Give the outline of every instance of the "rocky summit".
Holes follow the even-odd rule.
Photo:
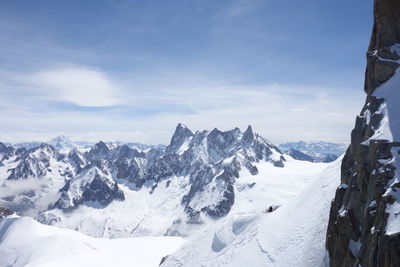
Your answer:
[[[355,127],[351,135],[351,143],[344,157],[341,168],[341,182],[331,206],[326,245],[329,255],[331,266],[361,266],[365,267],[380,266],[400,266],[400,226],[399,221],[400,203],[399,161],[399,155],[400,147],[398,117],[399,85],[398,68],[400,64],[400,1],[394,0],[375,0],[374,7],[374,24],[370,43],[367,54],[367,64],[365,82],[366,102],[360,114],[356,119]]]

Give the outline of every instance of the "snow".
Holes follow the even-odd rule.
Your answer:
[[[364,117],[366,121],[367,126],[368,125],[370,124],[371,114],[370,110],[369,109],[366,109],[365,113],[364,111]]]
[[[33,267],[38,266],[56,266],[61,267],[66,266],[83,267],[94,266],[98,267],[113,266],[136,266],[147,267],[158,266],[162,258],[176,250],[184,241],[181,237],[154,237],[111,239],[92,238],[71,230],[63,229],[58,228],[41,224],[28,217],[14,217],[9,217],[0,223],[0,266],[12,266],[16,267],[25,266]]]
[[[125,197],[125,201],[113,201],[105,208],[101,208],[91,205],[83,205],[71,212],[65,213],[57,209],[48,211],[42,216],[47,216],[52,225],[64,228],[74,229],[91,236],[96,237],[105,237],[109,238],[135,236],[141,236],[150,235],[154,236],[166,234],[169,228],[178,217],[185,216],[181,202],[182,197],[187,193],[189,180],[188,177],[172,177],[167,188],[167,180],[162,181],[150,195],[151,188],[146,186],[140,190],[136,190],[129,185],[126,181],[119,181],[119,187],[124,191]]]
[[[66,136],[62,135],[61,135],[50,140],[48,143],[59,151],[63,153],[68,153],[68,152],[76,147]]]
[[[275,150],[272,150],[272,154],[268,157],[272,160],[275,161],[279,161],[282,155]]]
[[[394,53],[395,53],[400,56],[400,44],[398,43],[395,44],[390,47],[391,52]]]
[[[398,43],[395,44],[390,47],[390,51],[393,53],[398,54],[396,55],[400,56],[400,44]],[[379,57],[379,60],[382,61],[388,62],[392,62],[400,64],[400,60],[396,60],[390,59]]]
[[[167,258],[165,266],[251,266],[322,266],[326,258],[324,244],[330,205],[335,190],[340,183],[340,159],[333,164],[299,161],[285,155],[284,167],[278,168],[270,161],[263,160],[254,164],[257,168],[259,174],[253,176],[243,164],[238,177],[233,184],[235,201],[228,215],[217,220],[209,217],[205,213],[201,213],[198,220],[189,220],[180,201],[188,192],[190,185],[188,176],[174,176],[159,182],[156,188],[152,188],[156,181],[147,181],[140,190],[125,179],[114,179],[125,195],[125,201],[113,201],[106,207],[86,202],[69,212],[64,212],[58,209],[51,209],[39,215],[38,220],[49,222],[53,226],[45,226],[33,221],[22,223],[28,218],[21,218],[0,229],[0,266],[17,261],[21,266],[29,263],[32,267],[42,263],[51,266],[59,266],[59,261],[66,261],[69,266],[75,266],[76,262],[90,266],[126,266],[128,255],[130,260],[128,265],[138,266],[158,266],[162,256],[173,252],[178,245],[158,255],[151,264],[134,261],[154,258],[147,252],[150,247],[158,248],[155,242],[161,245],[168,240],[157,236],[168,235],[179,235],[187,237],[187,242],[175,253]],[[222,190],[217,190],[219,179],[215,179],[188,203],[197,208],[213,205],[223,198]],[[71,192],[79,193],[82,183],[90,182],[98,170],[94,167],[84,174],[86,178],[71,184]],[[234,160],[242,164],[246,151],[240,151],[235,156],[221,160],[221,156],[216,153],[211,158],[218,160],[222,165],[231,164]],[[210,159],[206,137],[195,156],[199,158]],[[269,160],[280,160],[281,154],[273,151]],[[53,172],[50,177],[56,182],[64,178]],[[40,193],[48,181],[37,179],[45,183],[34,190]],[[185,142],[180,146],[182,153],[187,150],[188,146]],[[54,195],[59,185],[50,187]],[[23,235],[27,236],[26,241],[20,242]],[[78,232],[71,231],[63,228],[73,229]],[[66,169],[66,165],[57,169]],[[266,212],[272,206],[272,212]],[[36,196],[43,197],[43,193]]]
[[[280,191],[278,186],[271,188],[266,187],[258,189],[260,191],[248,193],[247,198],[235,200],[235,204],[230,214],[206,228],[201,229],[198,233],[188,238],[186,243],[166,260],[162,267],[175,266],[270,266],[289,267],[327,266],[327,257],[325,247],[325,239],[331,202],[340,183],[340,168],[342,157],[332,163],[319,166],[326,167],[320,174],[316,169],[306,177],[302,177],[301,172],[302,168],[306,169],[313,165],[297,166],[298,174],[295,178],[294,173],[296,168],[292,168],[293,176],[287,179],[287,184]],[[268,203],[268,198],[274,203],[282,202],[283,206],[268,214],[261,209]],[[294,188],[289,188],[290,180],[299,187],[296,195]],[[285,180],[285,175],[278,177],[271,178],[271,186],[277,178]],[[269,180],[268,176],[259,175],[258,180]],[[296,167],[297,162],[288,160],[288,167],[293,163]],[[249,179],[240,177],[238,181]],[[266,166],[266,173],[271,170]],[[282,170],[286,168],[276,168],[276,170]],[[258,198],[264,200],[256,202]],[[279,171],[274,174],[278,176]]]
[[[247,170],[242,171],[234,186],[235,190],[235,203],[232,208],[231,213],[253,212],[260,212],[265,211],[270,205],[282,205],[288,202],[293,197],[303,190],[311,180],[317,176],[328,165],[325,163],[314,163],[295,160],[289,156],[285,155],[286,160],[284,168],[277,168],[271,163],[267,162],[256,165],[258,169],[258,175],[254,176],[250,174]]]
[[[348,185],[346,184],[341,184],[339,187],[339,188],[346,189],[348,188]]]
[[[64,184],[64,178],[61,174],[69,166],[63,162],[55,160],[53,157],[49,157],[49,162],[50,166],[49,169],[58,170],[63,170],[60,172],[48,172],[46,176],[42,177],[30,176],[26,179],[14,180],[7,180],[10,173],[5,170],[14,168],[18,165],[19,161],[15,162],[15,157],[11,157],[8,161],[4,162],[4,166],[0,168],[0,205],[7,205],[12,209],[16,207],[26,216],[36,216],[38,213],[47,209],[49,205],[54,203],[58,198],[60,194],[58,191]],[[39,152],[35,151],[36,157],[43,153],[43,151]],[[27,207],[25,211],[23,207]]]
[[[189,147],[191,141],[193,137],[189,136],[191,137],[186,138],[182,144],[177,151],[178,156],[179,155],[181,155],[190,148]]]
[[[377,132],[371,139],[385,139],[391,142],[396,142],[400,141],[400,107],[398,104],[400,97],[399,84],[400,86],[400,72],[398,68],[394,74],[390,79],[375,90],[374,95],[378,98],[382,98],[386,101],[381,106],[384,117],[380,126]],[[380,160],[380,163],[387,165],[390,164],[395,167],[394,177],[390,180],[388,188],[384,195],[392,195],[396,201],[393,204],[387,203],[386,211],[389,215],[386,226],[386,233],[389,235],[395,234],[400,232],[400,193],[396,188],[396,184],[400,183],[400,175],[399,171],[400,166],[399,153],[400,149],[394,146],[391,150],[392,158],[387,160]],[[398,54],[399,49],[398,44],[390,48]],[[385,172],[385,167],[379,168],[379,172]]]
[[[386,139],[390,141],[400,141],[400,117],[398,116],[400,113],[400,107],[398,104],[400,97],[400,92],[399,88],[400,82],[400,71],[396,69],[396,73],[386,82],[380,86],[376,89],[373,95],[379,98],[383,98],[385,101],[385,103],[381,105],[384,112],[385,117],[382,124],[382,128],[385,128],[381,130],[382,134],[381,135],[374,136],[374,139]]]
[[[395,170],[394,177],[388,182],[389,186],[387,190],[384,195],[385,196],[389,195],[393,196],[396,201],[393,202],[393,204],[388,203],[386,207],[386,211],[389,215],[387,220],[386,229],[386,234],[391,235],[395,234],[400,232],[400,216],[399,218],[400,212],[400,192],[396,188],[396,184],[400,183],[400,175],[399,171],[400,166],[399,153],[400,149],[395,147],[391,149],[391,153],[393,157],[393,163]]]
[[[387,103],[386,102],[382,103],[377,112],[374,113],[383,115],[383,117],[377,129],[375,129],[374,135],[362,143],[364,145],[369,145],[370,141],[371,140],[375,140],[382,139],[390,141],[393,141],[393,137],[390,125],[389,126],[390,121],[388,116],[388,112]]]

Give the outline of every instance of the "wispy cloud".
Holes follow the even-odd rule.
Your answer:
[[[21,94],[11,94],[12,89],[4,94],[0,119],[4,132],[0,136],[1,140],[45,140],[60,134],[69,135],[76,139],[96,141],[101,139],[106,140],[136,141],[148,143],[168,143],[174,128],[178,122],[183,122],[194,130],[211,129],[215,127],[226,130],[236,127],[244,128],[250,124],[254,126],[255,130],[277,143],[289,140],[314,140],[347,141],[353,123],[353,119],[361,105],[362,96],[357,94],[347,95],[348,89],[282,84],[248,85],[233,85],[226,81],[217,82],[207,77],[195,77],[191,80],[188,74],[181,82],[175,80],[150,78],[137,84],[133,81],[118,81],[118,87],[112,81],[116,79],[99,70],[94,70],[84,67],[76,69],[51,70],[25,75],[20,74],[15,77],[27,76],[31,78],[22,80],[28,89],[28,81],[37,87],[42,95],[35,97],[27,92],[22,103],[20,99]],[[72,106],[61,108],[57,101],[65,101],[90,108],[84,109]],[[105,109],[98,106],[110,106]]]
[[[26,79],[26,82],[34,86],[45,95],[49,98],[56,101],[63,101],[80,106],[92,107],[111,106],[119,103],[115,96],[118,94],[118,88],[105,74],[100,71],[84,68],[66,68],[68,69],[49,70],[38,72],[31,75]]]
[[[273,141],[322,139],[336,141],[348,140],[354,117],[362,103],[362,81],[364,50],[362,25],[366,25],[365,20],[359,20],[360,24],[354,24],[354,14],[364,14],[359,3],[343,16],[343,23],[351,26],[345,33],[335,19],[320,20],[327,15],[323,4],[307,2],[298,7],[284,1],[244,0],[221,1],[157,1],[153,2],[141,1],[101,1],[94,8],[87,3],[87,8],[72,1],[18,4],[18,1],[4,1],[0,5],[0,126],[0,141],[48,139],[61,133],[75,138],[96,141],[100,139],[144,142],[149,143],[168,143],[177,122],[183,122],[195,130],[217,128],[226,130],[237,126],[243,128],[251,123],[257,131]],[[337,12],[341,13],[341,5],[337,2]],[[308,12],[311,6],[320,12]]]

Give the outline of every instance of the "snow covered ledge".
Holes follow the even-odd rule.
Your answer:
[[[97,266],[101,267],[110,266],[131,266],[154,267],[159,265],[163,257],[175,251],[184,241],[181,237],[154,237],[132,238],[115,239],[93,238],[72,230],[64,229],[41,224],[29,217],[19,217],[14,215],[6,218],[0,224],[0,266],[24,266],[28,265],[31,267],[39,266],[78,267]]]

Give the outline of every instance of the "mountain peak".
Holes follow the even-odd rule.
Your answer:
[[[109,150],[109,149],[106,143],[102,141],[99,141],[99,142],[95,144],[95,147],[102,150]]]
[[[63,140],[64,141],[70,141],[69,138],[64,135],[61,135],[57,136],[50,140],[55,140],[59,141]]]
[[[171,139],[170,145],[167,148],[168,151],[173,152],[177,152],[182,145],[189,139],[191,139],[194,135],[194,133],[187,127],[183,124],[182,123],[178,123],[178,125],[177,125],[174,133]]]
[[[184,128],[189,129],[186,125],[180,122],[179,122],[176,127],[176,129],[183,129]]]
[[[38,148],[52,151],[55,151],[54,147],[51,145],[47,143],[41,143],[40,147]]]
[[[71,140],[64,135],[60,135],[60,136],[55,137],[48,142],[51,145],[55,148],[59,150],[63,150],[66,151],[70,150],[75,147]]]
[[[246,143],[244,144],[249,144],[253,142],[254,138],[254,133],[252,128],[251,125],[249,125],[243,134],[242,138],[242,142]]]
[[[4,143],[0,142],[0,150],[7,148],[6,147],[6,145]]]

